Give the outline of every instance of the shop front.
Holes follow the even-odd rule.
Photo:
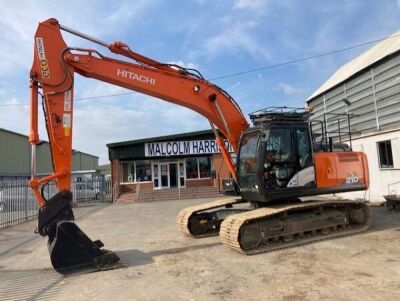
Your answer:
[[[221,180],[230,176],[228,171],[217,146],[212,131],[201,131],[188,133],[108,144],[109,152],[112,168],[112,175],[114,186],[119,192],[124,192],[135,191],[140,187],[141,190],[159,190],[164,189],[209,186],[213,185],[219,189]],[[226,142],[226,147],[232,152],[231,146]]]

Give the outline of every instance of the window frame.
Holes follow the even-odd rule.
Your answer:
[[[189,180],[194,180],[207,179],[211,178],[211,173],[213,161],[212,163],[212,157],[210,156],[202,156],[200,157],[195,157],[185,158],[184,162],[185,164],[185,179],[191,181]],[[195,178],[188,178],[187,173],[187,159],[195,159],[196,161],[197,177]],[[200,177],[200,167],[199,158],[207,158],[208,162],[209,160],[209,165],[210,169],[209,172],[210,176],[206,177]]]
[[[376,142],[377,148],[378,161],[379,169],[383,170],[390,169],[394,169],[394,165],[393,154],[391,139],[387,139],[389,140],[385,140]],[[385,161],[392,164],[388,164],[385,166],[383,166],[382,162],[381,153],[381,145],[384,145],[385,147]],[[390,158],[389,155],[388,149],[387,145],[391,146],[390,147]]]
[[[151,160],[130,160],[126,161],[121,161],[120,164],[120,184],[129,184],[148,183],[153,183],[153,179],[151,174],[151,180],[137,182],[137,173],[136,166],[137,162],[145,161],[149,161],[150,162],[150,166],[152,169]],[[132,164],[133,162],[134,170],[133,177],[134,181],[130,182],[131,181],[124,181],[123,176],[123,165],[126,164]]]

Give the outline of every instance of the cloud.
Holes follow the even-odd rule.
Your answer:
[[[126,104],[124,106],[116,104],[117,100],[114,100],[109,104],[102,102],[90,103],[81,105],[75,109],[74,126],[74,147],[90,153],[99,155],[102,162],[106,162],[108,157],[107,149],[105,145],[109,143],[143,138],[164,135],[207,129],[209,125],[206,119],[200,115],[188,109],[159,100],[148,96],[136,94],[126,96],[118,98],[118,102]]]
[[[53,1],[41,1],[40,5],[33,1],[16,1],[7,3],[7,8],[1,8],[2,16],[0,19],[0,26],[2,29],[0,33],[0,70],[2,70],[2,74],[15,74],[24,69],[27,75],[32,62],[33,54],[33,37],[38,23],[43,21],[53,16],[57,18],[61,24],[93,36],[98,37],[109,35],[116,36],[116,33],[123,31],[126,24],[134,25],[142,17],[145,10],[156,2],[156,0],[137,0],[133,2],[128,0],[124,1],[111,2],[113,9],[102,9],[99,7],[83,14],[81,2],[77,1],[71,1],[63,2],[61,5]],[[96,48],[92,43],[67,33],[62,34],[68,45],[85,47],[89,45]],[[98,2],[94,0],[89,0],[84,3],[89,7],[98,7]]]
[[[267,1],[265,0],[235,0],[234,5],[234,9],[243,9],[258,10],[262,9],[266,7]]]
[[[254,21],[235,21],[232,23],[229,19],[221,31],[215,35],[208,38],[205,42],[204,51],[207,56],[212,57],[229,54],[239,55],[244,52],[256,59],[269,59],[270,57],[267,50],[259,40],[255,32],[259,24]]]
[[[109,83],[96,80],[90,78],[86,78],[78,75],[75,80],[75,85],[74,89],[75,93],[74,99],[83,98],[99,97],[104,96],[104,100],[107,100],[107,95],[112,95],[109,97],[123,93],[133,92],[125,88],[114,85]],[[88,99],[87,101],[89,102],[92,100]]]
[[[199,70],[199,66],[197,64],[190,62],[185,62],[181,60],[177,60],[179,61],[170,61],[166,63],[171,64],[177,65],[184,68],[193,69]]]
[[[238,88],[241,88],[241,83],[242,82],[238,81],[233,84],[224,89],[225,90],[230,93]]]
[[[74,105],[74,148],[89,153],[98,155],[101,163],[108,161],[107,143],[138,139],[149,137],[201,130],[209,128],[209,124],[206,118],[191,110],[162,100],[113,85],[89,79],[80,78],[75,97],[80,98],[103,96],[105,97],[76,101]],[[122,93],[129,94],[112,97],[106,95],[116,95]]]
[[[383,5],[378,1],[347,1],[340,5],[293,0],[287,1],[234,0],[214,1],[200,0],[179,2],[154,0],[64,1],[41,0],[39,6],[36,1],[21,0],[5,2],[1,5],[2,11],[0,38],[0,103],[28,103],[28,76],[33,54],[33,36],[38,22],[54,16],[64,25],[109,42],[120,38],[145,55],[164,61],[171,61],[186,67],[200,69],[206,77],[212,78],[317,54],[390,34],[399,28],[398,7],[400,0]],[[205,118],[187,109],[137,93],[122,96],[99,98],[75,102],[75,117],[74,148],[99,155],[103,159],[108,157],[105,143],[209,128]],[[251,73],[241,77],[220,79],[216,82],[237,100],[244,112],[254,111],[264,106],[273,105],[277,101],[285,105],[295,98],[300,102],[303,95],[309,95],[339,67],[364,49],[351,51],[257,73]],[[98,81],[76,76],[75,98],[125,93],[129,90]],[[0,107],[0,126],[22,133],[27,133],[29,110],[27,106]],[[98,47],[89,42],[65,33],[64,37],[70,46],[85,47]],[[46,137],[42,116],[40,122],[41,139]],[[103,48],[97,48],[105,55],[115,57]]]
[[[294,95],[303,93],[303,90],[300,89],[295,87],[295,86],[285,83],[279,83],[277,89],[278,91],[283,93],[287,95]]]
[[[107,163],[108,157],[107,143],[138,139],[142,138],[201,130],[209,128],[209,124],[206,118],[191,110],[145,95],[135,93],[124,96],[76,102],[74,106],[73,131],[73,148],[81,151],[99,156],[101,163]],[[23,134],[28,136],[29,120],[29,106],[20,106],[21,100],[13,98],[1,103],[13,106],[0,107],[0,127]],[[48,140],[42,111],[39,107],[39,135],[41,140]]]
[[[120,28],[127,24],[131,25],[138,22],[143,19],[147,11],[153,7],[157,7],[157,0],[139,0],[131,1],[113,1],[109,10],[102,10],[103,13],[105,13],[103,21],[109,25],[114,25]],[[114,28],[108,28],[108,30],[112,29]]]

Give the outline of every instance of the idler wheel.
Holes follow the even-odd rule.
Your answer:
[[[350,224],[361,224],[365,223],[366,219],[367,218],[366,213],[363,209],[364,208],[352,208],[348,216]]]

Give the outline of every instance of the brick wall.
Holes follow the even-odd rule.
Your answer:
[[[225,163],[223,158],[221,154],[214,154],[212,157],[212,169],[216,171],[215,172],[216,177],[213,181],[213,185],[220,191],[222,191],[222,184],[221,182],[223,179],[230,178],[230,173],[226,164]]]

